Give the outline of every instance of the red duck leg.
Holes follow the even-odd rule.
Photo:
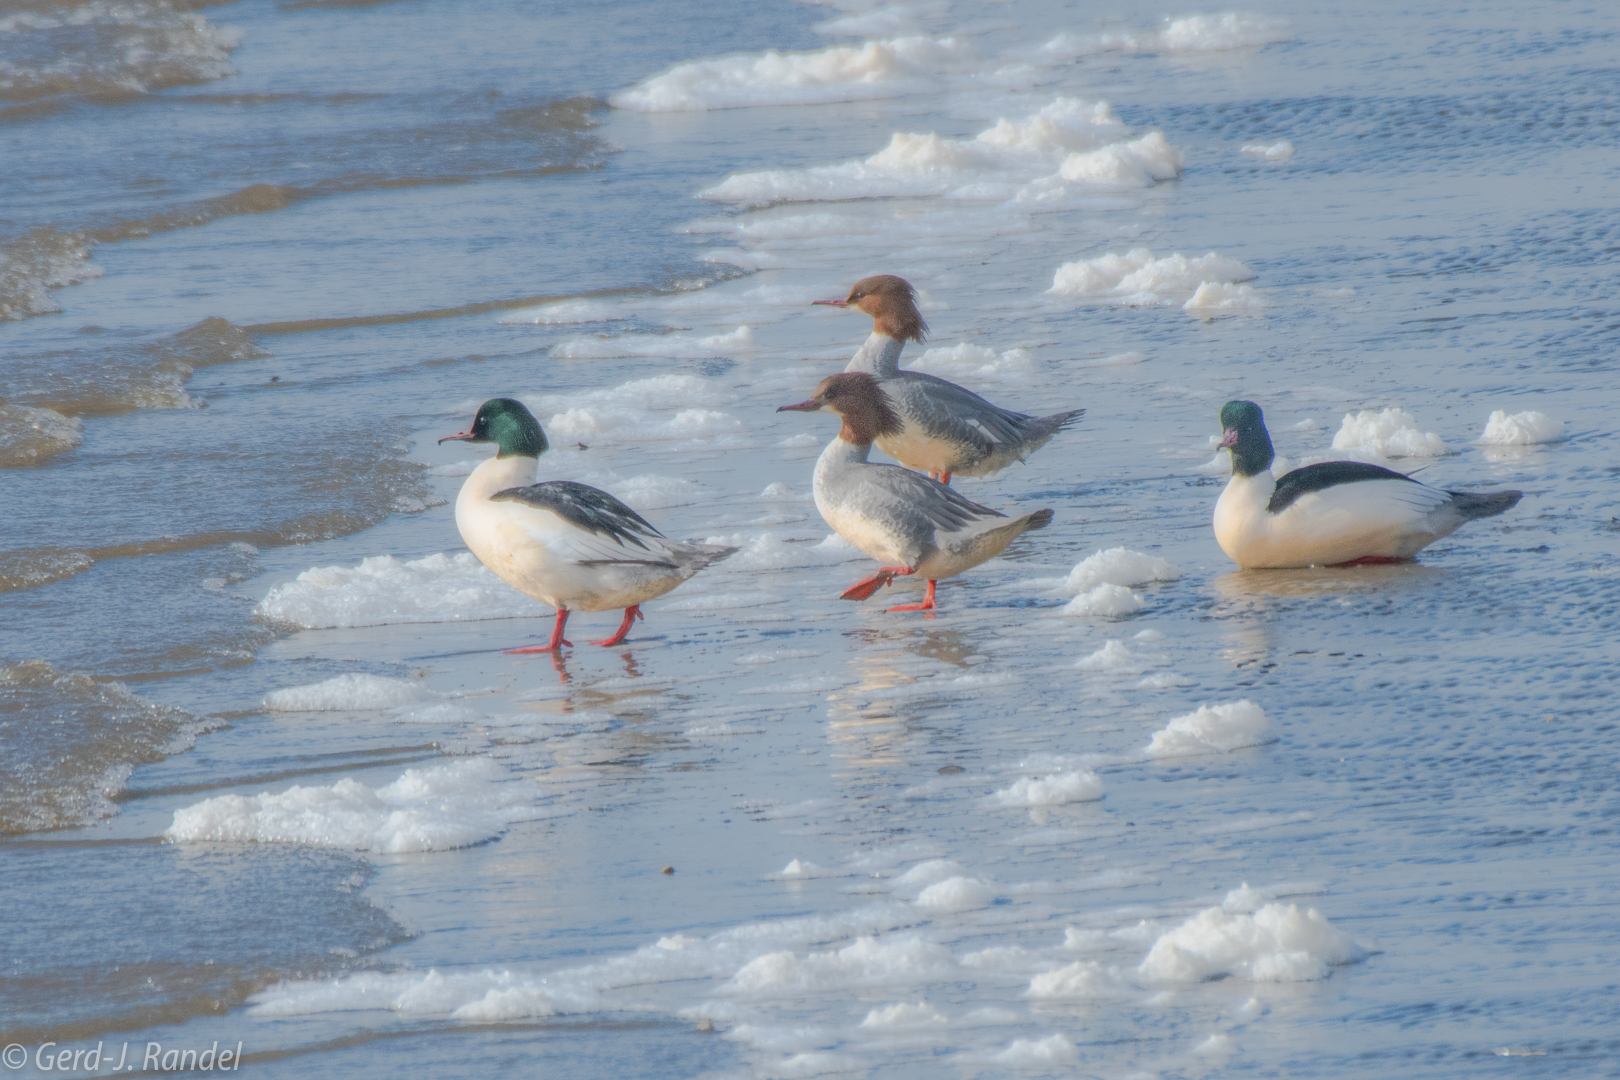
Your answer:
[[[549,643],[545,646],[534,646],[504,650],[506,654],[514,655],[529,654],[554,651],[565,645],[572,647],[572,643],[563,637],[564,628],[570,613],[568,609],[558,608],[553,632]]]
[[[591,644],[607,647],[615,646],[622,643],[636,620],[644,618],[638,604],[627,607],[624,611],[623,619],[617,631],[611,637],[598,641],[591,642]]]
[[[924,600],[921,604],[900,605],[886,609],[890,612],[925,611],[936,609],[935,598],[936,580],[928,580]]]
[[[916,572],[912,567],[882,567],[872,576],[859,582],[842,593],[840,598],[848,600],[865,600],[871,597],[876,591],[892,582],[894,577],[908,575]]]

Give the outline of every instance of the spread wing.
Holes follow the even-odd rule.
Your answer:
[[[576,560],[588,565],[595,562],[651,561],[661,563],[666,561],[662,534],[636,512],[611,494],[591,486],[569,481],[555,481],[502,490],[489,497],[495,502],[509,501],[552,512],[569,524],[595,537],[605,537],[623,551],[616,552],[613,546],[599,541],[590,547],[599,549],[601,559],[583,558]],[[627,544],[655,557],[651,560],[634,558]],[[643,541],[642,536],[654,540],[653,546]]]
[[[1354,461],[1332,461],[1305,466],[1287,473],[1278,480],[1267,506],[1268,512],[1275,514],[1285,509],[1303,495],[1341,485],[1370,481],[1405,481],[1413,484],[1418,491],[1433,491],[1404,474],[1373,464]],[[1433,498],[1417,497],[1426,509],[1436,504]]]

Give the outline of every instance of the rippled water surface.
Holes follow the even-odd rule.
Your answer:
[[[235,1048],[259,1075],[527,1072],[583,1077],[1616,1075],[1616,671],[1620,506],[1615,430],[1616,17],[1566,4],[1211,10],[1036,3],[603,5],[88,2],[13,4],[0,20],[0,825],[9,966],[0,976],[0,1040],[28,1051],[19,1075],[108,1072],[121,1050]],[[871,563],[828,532],[808,495],[831,416],[775,412],[839,368],[870,329],[865,317],[810,305],[877,271],[913,281],[932,335],[903,359],[1025,412],[1087,408],[1083,422],[994,479],[956,481],[968,497],[1011,512],[1053,508],[1054,524],[940,589],[936,615],[886,613],[921,589],[900,583],[864,605],[836,599]],[[505,587],[464,551],[450,504],[486,448],[437,442],[494,395],[524,399],[551,439],[540,475],[608,488],[670,534],[740,550],[654,603],[623,648],[593,648],[617,614],[576,614],[561,656],[503,654],[550,633],[551,611]],[[1215,545],[1209,517],[1227,474],[1215,414],[1231,398],[1258,401],[1288,462],[1376,456],[1452,490],[1522,489],[1522,501],[1394,566],[1242,572]],[[113,1054],[101,1068],[36,1056],[43,1043]]]

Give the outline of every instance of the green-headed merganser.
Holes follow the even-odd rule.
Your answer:
[[[455,507],[457,527],[469,549],[490,569],[516,589],[558,610],[549,644],[506,651],[513,653],[545,652],[572,644],[562,637],[570,611],[625,610],[617,633],[593,644],[612,646],[622,643],[640,613],[640,604],[667,593],[705,567],[733,553],[736,548],[672,542],[627,505],[605,491],[572,481],[535,482],[539,456],[549,448],[543,431],[526,406],[512,398],[486,400],[469,429],[438,441],[495,442],[498,454],[475,468],[461,489]]]
[[[891,612],[934,609],[936,580],[956,575],[1001,553],[1020,533],[1046,527],[1054,513],[1046,508],[1013,519],[969,500],[942,483],[895,465],[868,462],[872,441],[900,432],[903,423],[878,380],[866,372],[846,372],[824,378],[810,400],[780,407],[778,411],[836,411],[842,418],[842,429],[818,459],[814,474],[814,499],[823,518],[845,540],[883,565],[878,573],[843,592],[842,599],[864,600],[899,575],[918,575],[928,580],[924,603],[895,606]]]
[[[914,288],[905,280],[893,275],[874,275],[856,282],[846,299],[822,300],[813,303],[859,310],[874,319],[874,331],[845,368],[850,372],[862,371],[875,375],[903,423],[900,431],[878,435],[878,448],[904,465],[927,472],[948,484],[952,475],[989,476],[1040,448],[1058,431],[1079,420],[1084,408],[1038,417],[1003,409],[958,385],[921,371],[900,370],[897,363],[906,340],[923,341],[928,330],[916,305]]]
[[[1453,492],[1430,487],[1398,472],[1377,465],[1354,461],[1323,462],[1293,470],[1274,480],[1270,468],[1275,456],[1260,407],[1249,401],[1226,402],[1219,415],[1224,434],[1220,446],[1231,449],[1233,473],[1215,506],[1213,523],[1217,542],[1230,558],[1244,568],[1285,568],[1403,561],[1470,520],[1498,515],[1515,505],[1523,494],[1517,490],[1486,493]]]

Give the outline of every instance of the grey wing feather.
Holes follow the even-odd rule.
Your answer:
[[[574,526],[594,534],[605,534],[623,547],[627,541],[647,551],[649,549],[637,535],[662,539],[663,535],[635,511],[607,492],[587,485],[569,481],[554,481],[499,491],[490,497],[492,501],[514,501],[553,512]]]
[[[952,488],[916,472],[893,465],[873,466],[873,471],[865,475],[868,481],[903,503],[908,510],[924,515],[934,527],[954,531],[962,529],[983,518],[1006,517],[1002,513],[969,500]]]
[[[943,379],[921,372],[907,371],[904,379],[912,384],[905,395],[924,428],[934,434],[982,444],[987,452],[991,443],[1021,443],[1025,438],[1025,429],[1034,418],[1026,414],[1001,408],[969,390]]]

